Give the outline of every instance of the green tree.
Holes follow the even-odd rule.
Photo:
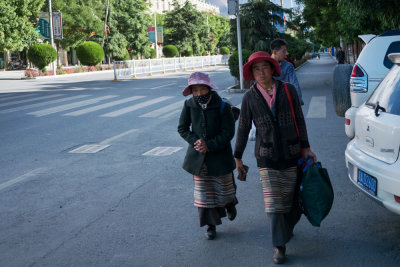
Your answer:
[[[248,2],[240,6],[240,17],[242,41],[242,46],[247,49],[254,51],[269,51],[269,44],[270,40],[279,37],[279,35],[273,25],[274,22],[283,23],[283,19],[275,13],[282,11],[282,8],[268,0],[249,0]],[[236,18],[231,20],[231,28],[232,40],[235,47],[237,47],[237,43]],[[283,9],[284,12],[290,13],[289,9]]]
[[[39,36],[35,31],[33,22],[37,19],[39,11],[43,4],[43,1],[39,0],[26,0],[22,1],[14,0],[2,0],[0,3],[0,51],[4,51],[8,50],[15,51],[21,51],[26,48],[35,43]]]
[[[177,47],[180,55],[183,51],[187,51],[190,46],[196,55],[201,53],[204,46],[204,40],[209,38],[207,34],[207,29],[202,16],[200,12],[197,11],[191,3],[187,1],[183,6],[180,6],[178,2],[174,0],[174,9],[168,12],[166,12],[165,17],[164,25],[169,29],[165,34],[165,44],[173,44]]]
[[[144,56],[151,53],[149,44],[147,27],[152,25],[152,20],[150,15],[146,11],[148,7],[146,1],[142,0],[113,0],[111,3],[109,20],[108,24],[110,28],[111,34],[110,38],[117,38],[114,36],[118,33],[124,36],[127,42],[127,47],[131,55],[140,55]],[[121,45],[124,41],[119,40]],[[122,36],[117,36],[120,40]]]
[[[216,47],[219,47],[226,46],[231,48],[232,46],[230,36],[231,38],[230,31],[230,27],[231,27],[229,19],[227,17],[211,14],[210,13],[208,17],[209,25],[209,34],[213,36],[211,40],[211,46],[210,51],[214,51]]]

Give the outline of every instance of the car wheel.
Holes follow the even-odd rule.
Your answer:
[[[335,111],[338,116],[344,117],[346,110],[351,107],[350,90],[350,78],[353,66],[349,64],[338,64],[335,68],[333,74],[333,88],[332,92],[333,96],[333,100]]]

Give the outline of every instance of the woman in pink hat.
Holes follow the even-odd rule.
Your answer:
[[[278,264],[283,263],[286,257],[286,244],[292,237],[294,227],[300,218],[301,213],[296,194],[298,184],[297,173],[297,162],[300,157],[311,157],[316,162],[316,157],[310,148],[305,122],[296,88],[291,84],[272,79],[275,76],[280,76],[281,69],[279,63],[266,52],[254,52],[243,67],[244,80],[256,80],[249,90],[243,97],[234,153],[237,168],[239,172],[245,172],[242,156],[246,146],[250,130],[253,122],[256,128],[255,154],[259,171],[261,178],[266,212],[269,220],[273,247],[274,245],[273,261]]]
[[[188,172],[193,175],[194,183],[194,204],[198,209],[200,222],[200,226],[208,225],[206,236],[210,241],[216,237],[216,225],[222,224],[221,217],[225,217],[227,211],[229,220],[233,220],[236,216],[236,210],[235,206],[238,202],[236,198],[236,188],[233,177],[233,171],[235,167],[232,150],[230,142],[234,135],[235,129],[235,122],[230,105],[225,103],[215,91],[217,87],[211,83],[208,75],[201,72],[195,72],[190,75],[187,86],[183,91],[183,96],[194,95],[186,100],[179,120],[178,131],[182,138],[189,143],[184,161],[183,168]]]

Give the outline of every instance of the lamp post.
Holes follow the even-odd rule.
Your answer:
[[[51,45],[54,49],[55,46],[54,43],[53,28],[52,13],[52,9],[51,0],[49,0],[49,17],[50,29]],[[53,71],[53,75],[56,76],[56,61],[53,61],[52,64]],[[58,52],[56,48],[57,54],[57,58],[58,56]]]
[[[156,59],[160,58],[159,57],[158,47],[157,40],[157,31],[156,16],[156,9],[154,5],[154,21],[155,29],[154,27],[155,35],[155,43],[156,55]]]

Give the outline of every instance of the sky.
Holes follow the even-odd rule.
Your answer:
[[[220,10],[221,15],[227,15],[227,0],[206,0],[206,2],[217,6],[221,9]],[[293,4],[293,6],[296,6],[295,0],[283,0],[283,7],[286,8],[290,8],[291,6],[291,1]],[[280,5],[280,0],[272,0],[272,2],[276,3],[276,4]],[[240,0],[240,3],[244,3],[248,1],[246,0]]]

